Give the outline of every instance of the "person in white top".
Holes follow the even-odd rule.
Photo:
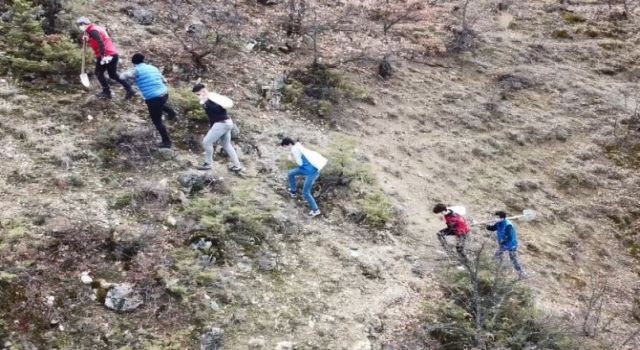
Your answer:
[[[320,170],[327,164],[328,160],[317,152],[305,148],[300,142],[296,142],[288,137],[284,137],[281,142],[281,146],[289,148],[293,159],[299,167],[290,170],[288,176],[290,196],[293,198],[297,198],[297,176],[304,176],[305,180],[303,188],[303,196],[307,201],[311,209],[309,215],[312,217],[318,216],[321,212],[312,194],[313,185],[320,175]]]

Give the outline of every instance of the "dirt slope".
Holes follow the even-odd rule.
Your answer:
[[[217,155],[214,175],[223,180],[192,195],[184,195],[176,177],[201,161],[200,149],[190,146],[207,127],[203,122],[186,118],[170,127],[178,144],[173,155],[154,150],[155,135],[142,102],[98,102],[80,90],[49,91],[4,81],[1,120],[0,170],[1,268],[0,280],[13,285],[3,306],[11,313],[1,326],[0,338],[19,348],[62,349],[199,349],[202,334],[212,327],[223,328],[225,349],[287,349],[290,342],[298,349],[397,349],[405,339],[405,329],[424,313],[423,300],[437,301],[444,256],[434,234],[443,224],[429,211],[436,201],[466,205],[475,219],[486,219],[493,209],[506,209],[513,213],[532,207],[540,214],[536,222],[519,225],[522,261],[531,278],[523,282],[535,291],[537,304],[546,312],[579,326],[585,297],[597,281],[607,280],[610,287],[603,319],[612,319],[603,339],[621,339],[639,327],[633,317],[633,298],[638,282],[637,264],[619,238],[615,219],[637,211],[637,171],[614,162],[604,147],[615,141],[617,117],[626,113],[624,95],[637,95],[638,19],[614,23],[605,18],[606,6],[587,1],[560,6],[545,0],[513,3],[504,11],[496,11],[493,2],[480,1],[475,29],[480,33],[475,51],[457,56],[429,57],[430,66],[396,57],[394,77],[387,82],[376,76],[374,64],[348,63],[338,66],[350,80],[365,88],[374,103],[351,102],[338,109],[328,122],[288,106],[278,110],[259,98],[256,86],[270,83],[279,75],[310,63],[306,47],[289,54],[248,50],[245,45],[259,33],[273,29],[283,15],[283,6],[237,5],[242,23],[232,30],[236,44],[215,54],[216,66],[203,74],[203,79],[238,102],[232,116],[240,125],[239,153],[247,169],[245,177],[237,177],[225,170],[225,159]],[[307,217],[305,203],[284,197],[284,151],[275,147],[281,135],[295,135],[317,149],[329,150],[346,136],[357,140],[357,161],[369,167],[378,184],[406,217],[406,227],[373,228],[349,221],[346,208],[319,200],[326,215],[313,220]],[[192,248],[194,233],[202,230],[193,214],[198,199],[245,207],[239,218],[268,213],[258,230],[268,232],[263,244],[249,249],[240,240],[226,246],[224,261],[206,262],[207,254]],[[139,46],[163,66],[174,88],[190,85],[194,80],[178,66],[179,44],[158,39],[172,30],[161,20],[149,27],[138,24],[123,11],[106,15],[99,3],[86,14],[109,24],[126,58]],[[115,313],[100,304],[99,288],[81,284],[80,272],[113,283],[132,282],[146,303],[131,313]],[[361,48],[361,43],[376,42],[366,50],[382,50],[379,32],[323,35],[321,52],[328,62]],[[160,18],[168,8],[141,0],[134,5],[154,9]],[[445,23],[434,17],[429,35],[438,38]],[[567,23],[566,10],[583,16],[586,22]],[[339,12],[345,4],[327,3],[323,15]],[[473,235],[471,245],[493,241],[478,231]],[[446,2],[437,9],[448,14],[454,4]],[[272,34],[270,40],[281,45],[282,34]],[[566,30],[571,38],[559,38],[556,30]],[[629,350],[640,346],[639,339],[627,343]],[[356,193],[342,201],[354,205]],[[127,7],[124,2],[115,1],[108,6]],[[222,10],[231,5],[214,2]]]

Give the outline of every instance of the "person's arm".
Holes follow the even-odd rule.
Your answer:
[[[90,36],[98,43],[99,49],[99,54],[100,58],[104,57],[105,55],[105,46],[103,41],[98,31],[96,30],[94,30],[90,32]]]
[[[303,164],[302,157],[302,153],[300,149],[296,146],[294,145],[291,149],[291,153],[294,159],[294,160],[298,166],[302,166]]]
[[[120,78],[127,81],[132,81],[134,80],[136,76],[136,72],[133,68],[126,71],[120,75]]]
[[[487,225],[486,228],[485,226],[486,230],[492,231],[496,231],[497,229],[497,225],[495,224],[491,225]]]

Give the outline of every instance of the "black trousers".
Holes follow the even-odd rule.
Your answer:
[[[130,84],[120,78],[117,72],[118,59],[118,55],[114,55],[112,60],[108,64],[102,65],[100,64],[100,60],[96,58],[95,74],[103,89],[103,91],[110,91],[109,85],[107,80],[105,76],[105,72],[107,72],[110,78],[120,83],[124,88],[128,92],[133,92]]]
[[[167,113],[169,118],[172,119],[176,117],[176,112],[167,104],[168,98],[168,94],[146,100],[145,101],[148,107],[149,113],[153,123],[161,136],[163,145],[167,146],[171,146],[171,141],[168,133],[163,123],[162,116],[164,111]]]

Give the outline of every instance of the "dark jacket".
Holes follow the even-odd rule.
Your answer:
[[[224,121],[228,119],[227,112],[223,107],[207,98],[207,100],[203,105],[203,106],[207,115],[209,119],[210,127],[215,123]]]

